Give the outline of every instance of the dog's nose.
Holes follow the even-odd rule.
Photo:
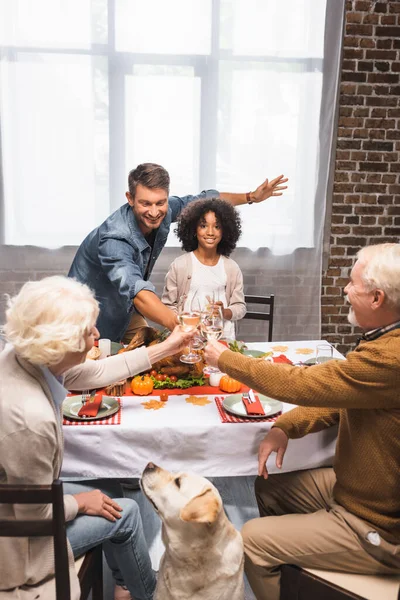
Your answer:
[[[157,465],[151,462],[149,462],[145,468],[144,471],[152,471],[158,469]]]

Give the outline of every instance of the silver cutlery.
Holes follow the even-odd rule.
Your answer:
[[[248,395],[249,397],[249,402],[251,403],[255,403],[256,401],[255,395],[253,389],[249,389]]]
[[[82,404],[84,405],[90,398],[94,398],[96,391],[96,390],[89,391],[91,390],[87,389],[82,391]]]

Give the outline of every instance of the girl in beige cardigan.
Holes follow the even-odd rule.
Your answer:
[[[206,303],[206,297],[213,296],[218,300],[217,304],[221,306],[225,322],[224,337],[234,338],[235,334],[233,322],[245,317],[246,308],[244,297],[242,272],[236,262],[228,258],[235,248],[241,233],[241,222],[239,214],[233,206],[219,198],[194,201],[182,211],[176,233],[186,253],[173,262],[166,276],[162,302],[176,312],[179,299],[186,295],[188,304],[196,291],[202,305]]]

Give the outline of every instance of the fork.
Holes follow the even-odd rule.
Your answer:
[[[90,390],[88,389],[86,389],[82,391],[82,404],[84,405],[90,397]]]

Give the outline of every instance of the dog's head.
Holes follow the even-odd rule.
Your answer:
[[[210,524],[215,522],[222,509],[222,500],[216,488],[206,478],[186,473],[171,473],[149,462],[142,474],[141,484],[144,492],[164,522],[171,525],[175,522],[184,522]]]

